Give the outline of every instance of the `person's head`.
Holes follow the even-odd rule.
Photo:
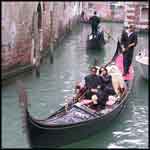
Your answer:
[[[98,14],[96,13],[98,12],[94,11],[94,15]]]
[[[99,75],[103,75],[101,74],[105,75],[109,74],[108,73],[107,69],[105,69],[107,68],[102,66],[99,71]]]
[[[131,24],[130,26],[129,24],[128,31],[130,32],[134,32],[135,28],[135,26]]]
[[[91,67],[90,71],[91,69],[91,74],[94,75],[96,75],[97,69],[96,67]]]

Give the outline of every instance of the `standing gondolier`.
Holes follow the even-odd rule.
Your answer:
[[[124,71],[123,76],[124,76],[129,73],[128,70],[129,72],[129,68],[132,62],[133,55],[134,51],[134,48],[137,44],[137,32],[136,34],[134,25],[130,25],[128,29],[128,31],[123,30],[125,31],[123,31],[121,36],[121,40],[123,55],[123,61]]]
[[[98,26],[100,22],[100,18],[96,15],[97,13],[98,12],[94,11],[94,16],[93,16],[89,19],[90,25],[91,23],[92,34],[95,35],[97,34]]]

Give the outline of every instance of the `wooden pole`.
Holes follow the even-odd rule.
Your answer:
[[[50,12],[50,32],[51,30],[50,37],[50,63],[53,64],[53,57],[54,45],[53,44],[54,40],[53,36],[54,38],[54,33],[53,29],[54,31],[53,26],[53,15],[54,11],[52,10],[54,10],[53,8]]]

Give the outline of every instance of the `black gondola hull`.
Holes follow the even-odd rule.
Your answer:
[[[93,37],[95,38],[90,38],[91,35],[88,35],[87,42],[87,49],[100,49],[104,48],[105,42],[104,35],[103,31],[98,34],[100,35]]]
[[[75,105],[71,99],[71,103],[68,103],[68,108],[70,108],[68,113],[65,112],[65,107],[63,107],[47,118],[42,120],[34,119],[30,114],[28,110],[27,103],[28,105],[27,98],[27,94],[24,89],[24,87],[20,85],[21,89],[19,97],[19,101],[23,110],[24,115],[23,120],[25,123],[25,127],[27,132],[27,136],[30,147],[35,148],[51,148],[60,147],[67,144],[71,144],[72,143],[88,137],[95,134],[108,125],[118,116],[123,109],[128,99],[127,97],[131,91],[132,85],[133,87],[133,82],[134,78],[133,78],[127,81],[127,88],[124,93],[114,105],[112,105],[112,109],[106,113],[104,114],[100,111],[96,112],[98,113],[89,112],[85,109],[81,110],[84,112],[81,112],[87,114],[89,113],[88,117],[83,120],[78,119],[73,122],[69,120],[71,119],[66,115],[70,114],[70,110],[72,110],[72,108],[75,108],[74,111],[76,111],[76,106],[78,109],[82,105]],[[106,64],[105,66],[111,65],[111,63],[113,63],[117,56],[119,51],[117,50],[111,61]],[[67,116],[65,121],[63,119],[63,123],[58,119],[64,118],[62,117]],[[134,71],[133,74],[134,76]],[[118,49],[118,45],[117,48]]]
[[[31,148],[32,147],[46,147],[53,148],[58,147],[78,141],[82,139],[90,136],[93,135],[98,132],[105,127],[110,124],[113,119],[119,114],[123,107],[125,102],[124,100],[124,102],[111,113],[110,113],[107,115],[102,117],[96,118],[92,120],[84,122],[81,122],[72,126],[67,125],[69,126],[54,127],[50,128],[50,126],[45,127],[41,126],[40,125],[36,127],[34,123],[34,120],[30,120],[32,119],[29,117],[28,118],[29,139]]]

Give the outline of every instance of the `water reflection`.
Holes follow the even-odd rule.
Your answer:
[[[106,55],[105,51],[105,47],[104,49],[100,49],[96,50],[98,49],[90,50],[92,49],[87,49],[86,51],[87,57],[88,55],[87,62],[89,64],[94,64],[95,60],[97,60],[98,64],[98,65],[102,65],[104,63],[105,53]]]

